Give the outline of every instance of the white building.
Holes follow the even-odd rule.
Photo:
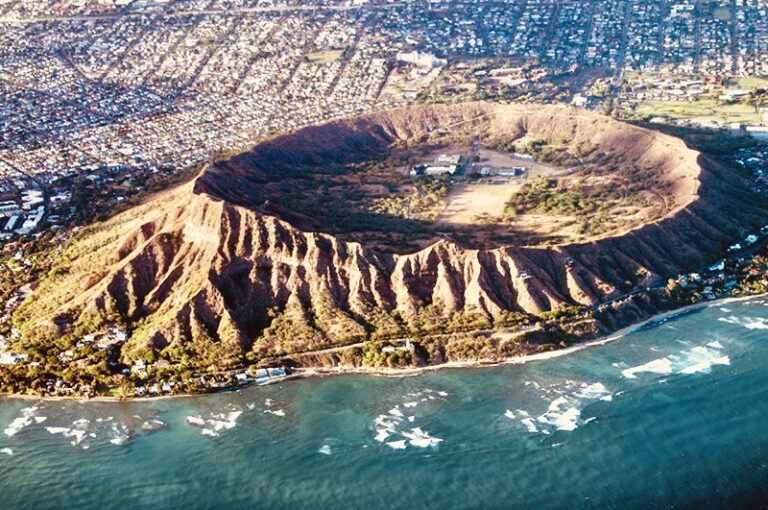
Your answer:
[[[457,169],[457,165],[432,165],[426,167],[425,171],[426,175],[434,176],[438,176],[448,174],[453,175]]]
[[[433,68],[442,66],[447,64],[447,60],[438,58],[434,55],[430,53],[423,53],[416,51],[411,52],[399,52],[396,57],[398,61],[409,63],[421,67],[428,67]]]

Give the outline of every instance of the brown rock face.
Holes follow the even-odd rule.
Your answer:
[[[661,278],[711,262],[728,242],[736,240],[748,228],[767,219],[764,204],[747,192],[741,178],[689,149],[679,140],[583,111],[557,107],[517,107],[481,103],[455,106],[417,107],[309,128],[260,144],[251,151],[208,169],[194,180],[110,221],[114,233],[108,241],[93,247],[92,268],[79,267],[93,275],[83,289],[63,276],[43,283],[31,307],[48,311],[39,318],[67,315],[76,320],[84,314],[110,312],[137,328],[131,341],[134,347],[163,347],[198,342],[218,343],[224,357],[248,350],[276,315],[307,324],[323,345],[362,335],[380,326],[372,319],[382,310],[389,316],[407,317],[430,303],[439,303],[444,313],[471,309],[491,316],[502,310],[523,311],[535,314],[564,305],[592,305],[612,293],[624,293],[648,278]],[[444,240],[413,254],[389,254],[318,231],[302,230],[302,220],[252,206],[260,197],[258,174],[261,169],[362,160],[400,140],[412,140],[444,128],[505,136],[528,134],[542,138],[579,139],[622,155],[626,162],[662,168],[675,190],[674,207],[660,220],[626,233],[585,243],[542,248],[519,246],[482,250],[469,250]],[[62,285],[77,287],[77,293],[57,294],[51,290]]]

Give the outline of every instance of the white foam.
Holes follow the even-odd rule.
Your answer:
[[[742,319],[734,316],[727,317],[721,318],[717,320],[730,324],[739,325],[752,330],[768,330],[768,319],[760,317],[746,317]]]
[[[444,391],[439,391],[437,392],[439,396],[446,397],[448,396],[448,393]]]
[[[115,445],[121,445],[125,444],[129,441],[130,437],[126,432],[125,427],[122,427],[122,430],[115,425],[112,430],[113,430],[113,438],[109,442]]]
[[[672,363],[670,359],[666,357],[662,358],[656,359],[644,364],[623,370],[622,374],[625,378],[634,379],[636,378],[636,374],[641,373],[647,373],[670,374],[672,373]]]
[[[409,416],[408,415],[407,420],[412,423],[413,422],[414,422],[416,417],[414,416]]]
[[[377,417],[374,422],[377,427],[388,429],[394,429],[402,422],[402,418],[400,417],[385,414]]]
[[[142,423],[140,428],[144,431],[154,431],[165,428],[166,424],[161,421],[156,419],[152,419]]]
[[[506,410],[504,414],[507,418],[519,421],[531,433],[551,434],[554,430],[563,431],[572,431],[577,429],[580,423],[582,406],[585,402],[604,401],[612,401],[614,394],[600,381],[590,383],[567,380],[547,387],[534,382],[530,384],[543,393],[542,398],[549,403],[546,411],[539,415],[534,417],[527,411],[522,409]],[[557,398],[551,399],[544,395],[553,395],[558,395]]]
[[[10,456],[12,456],[14,453],[12,449],[7,447],[0,449],[0,453]]]
[[[273,410],[269,409],[264,411],[266,413],[272,414],[276,416],[282,417],[286,416],[286,414],[283,409]]]
[[[768,330],[768,320],[761,318],[756,319],[747,319],[744,324],[747,329],[756,330]]]
[[[20,415],[11,422],[4,430],[4,434],[9,437],[12,437],[20,431],[33,423],[35,418],[34,413],[39,409],[35,406],[24,408],[20,410]]]
[[[411,445],[423,448],[435,446],[444,440],[432,436],[418,427],[414,427],[409,431],[402,432],[402,436],[408,439]]]
[[[51,434],[55,435],[59,434],[67,438],[74,438],[71,442],[72,445],[75,446],[79,445],[85,437],[87,432],[85,429],[78,428],[58,427],[46,427],[46,430]],[[78,423],[79,420],[74,423]]]
[[[560,430],[571,431],[576,429],[578,420],[580,416],[580,409],[574,406],[572,400],[564,397],[559,397],[551,402],[547,411],[536,419],[540,423],[551,425]],[[570,407],[562,409],[565,405]]]
[[[580,415],[580,409],[573,407],[568,409],[557,418],[555,422],[556,428],[559,430],[571,431],[577,429],[577,422]]]
[[[84,418],[80,418],[80,419],[74,421],[72,425],[76,428],[83,429],[87,428],[90,422],[88,419]]]
[[[196,416],[188,416],[186,420],[188,424],[201,428],[201,434],[213,437],[219,437],[221,432],[235,427],[237,423],[237,419],[241,416],[243,412],[239,410],[235,410],[228,413],[221,413],[211,414],[210,418],[206,419]]]
[[[218,414],[212,415],[212,419],[208,419],[206,423],[210,426],[213,426],[213,430],[217,431],[227,430],[235,427],[237,420],[242,413],[242,411],[233,411],[227,414]]]
[[[416,407],[418,404],[418,402],[414,401],[412,402],[407,402],[402,405],[407,408]]]
[[[530,418],[525,418],[521,420],[521,423],[526,426],[528,432],[534,433],[537,432],[537,428],[532,418],[528,417]]]
[[[187,416],[186,419],[187,422],[192,425],[201,426],[205,425],[205,420],[200,417],[196,416]]]
[[[708,371],[711,367],[711,363],[707,361],[696,363],[687,367],[683,368],[679,373],[686,374],[691,374],[699,372],[703,372]]]
[[[377,434],[374,439],[379,442],[383,442],[387,440],[391,434],[391,431],[387,429],[377,429]]]
[[[714,358],[701,361],[688,366],[680,370],[680,374],[691,374],[701,372],[708,372],[713,365],[730,365],[730,360],[729,356],[722,356],[720,357]]]
[[[24,428],[32,424],[32,419],[28,417],[20,416],[13,420],[4,430],[5,436],[11,437],[15,435]]]
[[[407,445],[405,440],[396,440],[398,441],[393,441],[385,443],[388,444],[386,445],[394,449],[405,449]]]
[[[612,401],[612,394],[600,381],[586,386],[574,395],[577,397],[587,399],[598,399],[606,401]]]
[[[326,444],[326,445],[321,446],[317,452],[326,455],[331,455],[332,451],[331,446]]]
[[[713,341],[704,346],[696,346],[686,351],[681,352],[677,355],[673,355],[652,361],[642,365],[623,370],[622,374],[627,378],[636,378],[636,373],[650,372],[668,375],[674,373],[687,375],[704,372],[709,372],[713,365],[730,365],[730,357],[723,354],[721,342]]]
[[[400,417],[403,417],[403,413],[396,407],[389,410],[389,414]]]
[[[72,429],[70,429],[66,427],[46,427],[46,430],[51,434],[63,434],[67,433]]]

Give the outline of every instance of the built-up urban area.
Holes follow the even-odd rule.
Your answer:
[[[768,1],[764,0],[616,0],[566,1],[555,0],[366,2],[239,0],[0,0],[0,217],[0,242],[35,233],[44,227],[68,224],[80,205],[71,191],[87,185],[100,199],[118,203],[142,188],[150,176],[193,167],[225,152],[244,147],[267,134],[379,108],[387,108],[418,97],[435,84],[446,69],[465,69],[467,92],[494,82],[518,85],[528,79],[597,70],[606,78],[623,76],[635,85],[620,90],[631,109],[642,113],[652,99],[693,100],[706,92],[740,101],[750,90],[703,90],[705,82],[723,86],[728,79],[768,73]],[[697,76],[688,82],[658,83],[653,74]],[[583,106],[603,104],[576,89],[572,101]],[[761,115],[738,119],[760,124]],[[485,62],[486,70],[472,72]]]

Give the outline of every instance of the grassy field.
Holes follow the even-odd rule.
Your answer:
[[[759,123],[763,117],[750,106],[746,106],[740,103],[720,105],[716,99],[704,99],[693,102],[661,101],[657,100],[646,101],[639,104],[636,113],[643,115],[653,116],[664,115],[674,118],[697,119],[697,120],[748,123]]]
[[[768,78],[754,76],[750,77],[745,77],[739,78],[737,84],[738,88],[747,90],[751,90],[753,88],[768,88]]]
[[[343,55],[345,50],[343,49],[332,49],[308,54],[306,58],[310,63],[321,64],[326,64],[334,62],[340,59]]]

